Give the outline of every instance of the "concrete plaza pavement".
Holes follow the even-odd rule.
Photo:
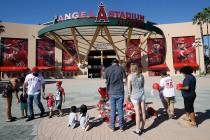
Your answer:
[[[161,110],[162,106],[158,97],[154,97],[150,95],[151,87],[152,83],[159,81],[160,77],[145,77],[145,87],[147,102],[154,102],[150,105],[156,109],[160,112],[160,118],[155,120],[152,118],[148,119],[146,125],[146,132],[141,136],[137,136],[131,132],[136,127],[133,126],[123,132],[115,131],[117,132],[111,132],[107,127],[107,123],[95,123],[98,124],[87,132],[82,131],[80,127],[73,130],[67,127],[68,120],[67,116],[61,117],[56,117],[56,116],[51,119],[47,117],[43,118],[35,117],[37,118],[30,122],[25,122],[25,119],[19,119],[13,122],[7,123],[4,121],[5,117],[4,112],[4,99],[0,97],[0,139],[5,140],[25,140],[37,139],[44,140],[48,139],[63,140],[67,139],[69,140],[73,139],[77,140],[84,139],[102,140],[121,139],[127,139],[164,140],[168,139],[175,140],[195,140],[199,139],[204,140],[210,140],[210,87],[210,76],[204,77],[197,77],[197,97],[195,103],[195,109],[197,116],[198,124],[198,128],[190,128],[180,120],[184,112],[183,109],[183,100],[178,90],[176,94],[176,102],[175,106],[176,110],[177,118],[176,120],[168,120],[161,114]],[[98,87],[105,85],[104,80],[96,79],[62,79],[64,88],[66,92],[66,101],[63,105],[63,108],[68,111],[71,105],[81,106],[79,105],[85,104],[91,107],[89,111],[90,116],[92,117],[92,121],[96,120],[98,116],[98,112],[94,106],[98,100],[99,96],[97,91]],[[46,93],[55,93],[55,89],[56,87],[54,83],[58,79],[46,80],[49,82],[46,86]],[[15,100],[13,100],[12,112],[14,117],[20,118],[20,109],[19,105],[17,105]],[[177,77],[173,77],[175,83],[179,82],[184,78],[175,76]],[[44,99],[43,103],[47,112],[46,102]],[[35,105],[35,113],[39,113],[38,109]]]

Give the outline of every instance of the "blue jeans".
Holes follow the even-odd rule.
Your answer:
[[[44,114],[45,110],[42,103],[41,102],[41,93],[40,93],[36,95],[28,95],[28,103],[29,113],[29,117],[34,117],[33,104],[33,99],[34,101],[40,110],[42,114],[43,112]]]
[[[123,109],[124,99],[124,95],[111,95],[110,97],[111,113],[111,127],[114,128],[115,128],[115,124],[116,112],[116,108],[117,106],[119,121],[119,125],[121,129],[124,127],[124,113]]]

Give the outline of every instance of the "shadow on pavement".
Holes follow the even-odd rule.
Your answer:
[[[175,115],[175,120],[178,120],[184,113],[185,115],[185,110],[184,109],[180,109],[176,108],[174,109]]]
[[[206,110],[205,112],[196,112],[197,116],[196,117],[197,125],[200,125],[201,124],[206,120],[210,119],[210,110]]]
[[[157,110],[158,114],[158,117],[154,119],[154,121],[145,131],[145,132],[155,128],[157,127],[162,123],[167,120],[168,120],[168,118],[167,113],[163,110],[165,109],[161,108]],[[173,119],[177,119],[176,120],[180,118],[185,112],[184,109],[180,109],[176,108],[174,109],[175,113],[175,116],[177,116]]]

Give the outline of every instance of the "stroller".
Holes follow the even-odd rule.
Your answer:
[[[111,111],[110,106],[108,102],[109,100],[109,96],[105,87],[99,87],[98,92],[100,96],[100,98],[97,104],[97,106],[99,113],[99,118],[100,118],[105,122],[109,123],[110,121],[110,115]],[[134,107],[132,103],[129,101],[127,99],[124,105],[124,120],[125,122],[130,121],[136,120],[135,119],[135,114]],[[118,120],[118,115],[116,112],[116,122],[118,122],[119,118]]]

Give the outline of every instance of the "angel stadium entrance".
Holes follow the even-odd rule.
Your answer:
[[[159,76],[161,71],[167,71],[171,75],[175,75],[180,74],[178,70],[184,66],[191,66],[196,74],[200,74],[205,71],[204,56],[204,51],[202,43],[202,38],[200,32],[200,26],[196,25],[190,22],[167,24],[156,24],[145,19],[142,14],[125,11],[109,10],[101,3],[97,8],[97,14],[95,10],[85,11],[75,11],[54,17],[52,21],[37,25],[22,24],[6,22],[2,23],[6,30],[1,34],[0,49],[0,78],[5,79],[16,76],[23,76],[30,72],[32,67],[36,66],[42,73],[45,78],[94,78],[103,77],[104,70],[111,64],[114,58],[118,59],[121,65],[129,72],[130,63],[137,63],[145,76]],[[207,31],[203,31],[204,35]]]
[[[163,69],[168,69],[165,63],[165,39],[162,31],[151,22],[145,20],[143,15],[134,13],[117,11],[107,11],[102,3],[99,5],[99,9],[96,16],[91,12],[74,12],[66,14],[62,16],[57,16],[53,23],[48,24],[48,26],[40,30],[38,34],[40,38],[49,38],[55,41],[57,45],[60,49],[64,50],[67,58],[71,60],[76,62],[74,66],[78,66],[81,70],[87,68],[88,70],[88,77],[91,78],[97,77],[101,77],[104,69],[109,66],[114,58],[117,58],[120,62],[123,65],[127,68],[129,68],[130,63],[134,62],[139,64],[139,66],[146,70],[146,69],[150,69],[157,72]],[[68,46],[70,40],[74,47],[74,48],[69,49]],[[73,66],[65,66],[66,70],[67,69]],[[150,48],[147,47],[149,43]],[[75,49],[75,51],[71,50]],[[149,59],[145,58],[149,57]]]

